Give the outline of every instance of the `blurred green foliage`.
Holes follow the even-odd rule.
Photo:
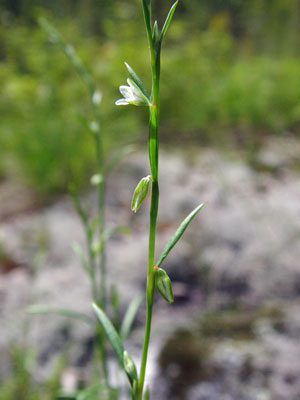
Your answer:
[[[82,185],[93,170],[93,142],[79,120],[78,114],[90,118],[88,94],[84,85],[60,49],[53,45],[37,22],[39,16],[45,16],[61,33],[67,42],[74,46],[85,64],[94,76],[103,95],[101,110],[106,151],[127,142],[146,141],[146,117],[142,110],[117,108],[113,103],[119,97],[118,86],[124,83],[127,76],[123,61],[128,61],[149,87],[149,72],[144,62],[146,57],[144,28],[141,23],[139,0],[117,0],[113,2],[102,0],[73,1],[69,0],[21,0],[12,2],[3,0],[0,4],[0,76],[1,86],[0,109],[0,176],[7,176],[23,180],[41,194],[47,195],[64,191],[70,182]],[[261,139],[263,134],[283,134],[288,130],[298,136],[300,117],[300,6],[296,0],[225,0],[201,1],[187,0],[180,5],[165,45],[162,70],[164,84],[162,88],[162,139],[166,142],[177,142],[190,137],[209,144],[225,145],[234,143],[246,147]],[[156,1],[158,15],[165,16],[170,3]]]
[[[64,367],[64,363],[62,359],[59,359],[46,382],[41,385],[37,382],[35,380],[32,375],[32,364],[33,360],[28,349],[24,349],[24,346],[13,344],[10,348],[10,360],[11,374],[5,379],[0,382],[0,400],[13,400],[17,399],[28,400],[51,400],[56,399],[60,388],[61,375]]]

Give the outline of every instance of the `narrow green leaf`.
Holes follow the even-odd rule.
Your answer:
[[[151,1],[149,0],[142,0],[142,4],[144,16],[145,23],[148,37],[149,41],[149,43],[152,43],[152,39],[151,24],[151,18],[152,20],[151,11]]]
[[[91,270],[90,266],[88,262],[80,245],[76,242],[75,242],[72,244],[72,248],[75,254],[78,258],[82,267],[89,275],[91,274]]]
[[[155,267],[155,284],[158,290],[161,295],[168,303],[172,303],[174,300],[171,281],[169,277],[166,272],[162,269],[157,267]]]
[[[52,313],[67,317],[69,317],[75,319],[80,320],[88,324],[93,324],[93,320],[88,315],[72,310],[63,308],[51,307],[44,305],[32,305],[27,308],[26,311],[31,314],[48,314]]]
[[[140,294],[134,298],[130,303],[124,316],[121,326],[120,331],[120,335],[123,341],[124,340],[128,337],[128,336],[130,332],[133,322],[135,318],[140,305],[144,297],[144,295]]]
[[[174,13],[175,11],[179,0],[177,0],[172,6],[170,10],[163,26],[162,31],[160,37],[160,41],[162,41],[167,31],[171,21]]]
[[[185,219],[181,224],[175,233],[167,244],[160,256],[156,264],[157,267],[159,267],[165,259],[172,249],[174,247],[181,237],[190,223],[200,210],[204,207],[206,203],[202,203],[192,211]]]
[[[151,177],[149,174],[148,176],[141,179],[141,180],[136,187],[133,196],[131,205],[131,209],[133,212],[137,212],[146,196],[148,192],[150,181],[151,183]]]
[[[125,64],[125,65],[129,73],[132,80],[138,87],[146,98],[150,101],[150,97],[146,89],[141,80],[134,70],[132,68],[126,61]]]
[[[102,326],[112,346],[115,351],[117,358],[121,367],[124,369],[124,349],[123,344],[118,334],[110,320],[102,310],[100,307],[98,307],[94,302],[93,304],[93,308],[98,320]]]

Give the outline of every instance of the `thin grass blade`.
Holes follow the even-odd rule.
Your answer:
[[[177,0],[172,6],[169,12],[162,29],[160,37],[160,41],[162,41],[166,33],[171,22],[172,18],[177,6],[179,0]]]
[[[32,305],[34,306],[29,306],[26,310],[28,313],[33,314],[48,314],[52,313],[67,317],[69,317],[75,319],[80,320],[88,324],[93,324],[93,319],[87,315],[73,310],[63,308],[51,307],[44,305]]]
[[[149,43],[152,43],[151,21],[152,17],[151,12],[151,1],[149,0],[142,0],[142,4],[144,16],[145,23],[148,37],[149,41]]]
[[[95,313],[98,320],[102,326],[112,346],[115,351],[117,358],[121,367],[124,369],[124,349],[123,344],[118,334],[110,320],[100,307],[98,307],[94,302],[93,304],[93,308]]]
[[[185,219],[181,224],[173,236],[167,244],[165,248],[161,254],[156,264],[157,267],[159,267],[179,240],[183,234],[190,223],[200,210],[204,207],[206,203],[202,203],[192,211]]]
[[[130,303],[125,314],[121,324],[120,333],[122,340],[125,340],[128,336],[131,330],[132,325],[136,316],[138,310],[144,297],[144,295],[140,294],[134,298]]]

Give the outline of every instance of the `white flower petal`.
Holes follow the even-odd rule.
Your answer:
[[[115,104],[118,105],[128,105],[129,103],[124,99],[120,99],[116,101]]]
[[[115,102],[116,105],[126,105],[130,104],[138,106],[139,105],[149,105],[149,101],[145,96],[140,89],[136,84],[134,84],[136,83],[129,78],[128,77],[127,82],[129,86],[123,85],[120,86],[119,89],[124,98],[120,99]]]
[[[125,97],[123,98],[128,98],[132,97],[132,92],[130,87],[128,86],[123,85],[119,87],[119,88],[120,93]]]
[[[127,82],[130,88],[134,88],[133,81],[129,78],[127,78]]]
[[[128,77],[127,82],[129,85],[130,89],[132,93],[135,98],[141,98],[141,92],[140,90],[130,78],[129,79]]]

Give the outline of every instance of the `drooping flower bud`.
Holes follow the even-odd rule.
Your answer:
[[[155,267],[155,283],[158,290],[161,295],[168,303],[173,303],[174,299],[172,288],[172,284],[170,279],[165,270],[161,269],[162,268]]]
[[[132,387],[134,383],[134,382],[139,380],[138,379],[136,367],[131,357],[127,351],[125,349],[123,354],[124,364],[124,369],[130,381],[131,385]]]
[[[131,205],[131,209],[133,212],[137,212],[141,204],[146,196],[148,192],[149,184],[151,180],[151,176],[149,175],[146,177],[142,178],[142,179],[138,184],[134,192]]]

